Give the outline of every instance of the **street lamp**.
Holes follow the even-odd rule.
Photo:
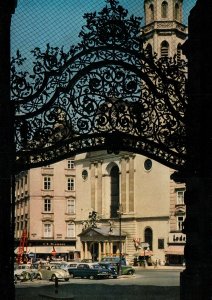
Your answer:
[[[118,272],[119,270],[119,275],[121,275],[121,271],[122,259],[122,241],[121,228],[121,224],[122,218],[121,220],[122,212],[122,204],[119,204],[119,208],[117,212],[117,213],[119,217],[119,268]]]

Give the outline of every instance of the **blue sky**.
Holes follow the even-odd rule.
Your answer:
[[[78,40],[78,34],[84,22],[83,16],[85,12],[89,12],[100,11],[105,5],[105,0],[18,0],[16,11],[12,19],[11,34],[11,48],[12,56],[18,48],[24,56],[28,56],[30,51],[36,47],[40,47],[44,50],[48,42],[53,46],[60,46],[64,45],[68,47],[70,45],[76,44]],[[130,15],[143,16],[143,0],[119,0],[120,5],[128,9]],[[184,22],[186,25],[189,12],[196,2],[196,0],[184,0]]]

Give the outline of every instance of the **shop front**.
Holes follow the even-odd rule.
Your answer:
[[[165,253],[166,265],[184,265],[185,262],[184,257],[184,245],[170,245],[165,249]]]

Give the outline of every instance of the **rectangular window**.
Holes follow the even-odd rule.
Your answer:
[[[70,214],[75,214],[75,199],[68,199],[67,202],[67,213]]]
[[[52,224],[48,223],[47,223],[45,224],[44,225],[44,237],[53,237],[52,230]]]
[[[178,216],[177,219],[177,230],[182,231],[183,227],[183,223],[185,218],[185,216]]]
[[[44,190],[50,190],[51,188],[51,177],[47,176],[45,176],[44,179],[43,184],[44,182]]]
[[[184,204],[184,190],[178,190],[177,192],[176,190],[177,196],[177,204]]]
[[[158,249],[164,249],[164,239],[158,239]]]
[[[71,223],[67,224],[67,237],[75,237],[75,224],[74,223]]]
[[[74,160],[68,160],[67,163],[67,168],[70,169],[74,169],[75,167],[75,165]]]
[[[67,190],[70,191],[74,191],[75,189],[75,182],[74,178],[69,178],[71,177],[67,178]]]
[[[47,198],[49,199],[44,199],[44,212],[51,212],[51,199]]]

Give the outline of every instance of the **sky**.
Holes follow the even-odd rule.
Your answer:
[[[83,16],[85,12],[90,12],[99,11],[106,5],[105,0],[18,0],[16,11],[12,18],[11,33],[11,52],[14,56],[18,48],[24,57],[28,57],[31,50],[38,46],[42,49],[45,49],[47,42],[52,46],[64,46],[69,48],[70,45],[74,45],[79,41],[78,34],[85,23]],[[119,0],[119,4],[128,10],[129,16],[133,14],[136,16],[143,17],[143,0]],[[187,24],[188,15],[191,9],[195,4],[197,0],[184,0],[184,23]]]

